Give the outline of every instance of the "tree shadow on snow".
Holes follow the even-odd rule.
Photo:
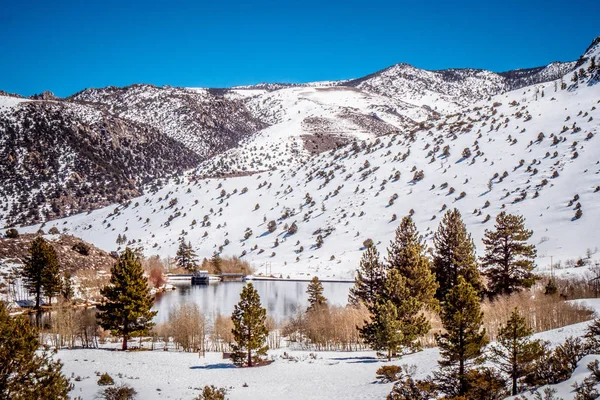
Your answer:
[[[228,363],[219,363],[217,364],[213,364],[201,366],[194,366],[190,367],[190,369],[195,370],[197,369],[202,370],[225,369],[236,368],[234,364]]]
[[[356,357],[340,357],[332,358],[332,360],[341,361],[347,361],[350,363],[376,363],[380,361],[375,357],[369,356],[358,356]]]

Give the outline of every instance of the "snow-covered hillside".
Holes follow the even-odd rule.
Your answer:
[[[144,85],[83,91],[66,101],[54,100],[39,101],[2,97],[6,116],[23,107],[22,100],[47,109],[59,109],[71,121],[89,125],[91,134],[110,128],[133,156],[144,156],[142,142],[164,140],[163,135],[199,152],[223,151],[164,185],[147,185],[148,193],[129,191],[129,200],[90,212],[44,223],[44,231],[53,226],[79,236],[105,250],[118,250],[117,236],[126,236],[129,245],[143,246],[145,253],[173,257],[180,239],[190,241],[201,257],[209,257],[215,252],[245,258],[261,271],[262,266],[281,276],[319,275],[323,277],[352,278],[366,239],[373,239],[383,252],[403,214],[413,214],[418,227],[429,241],[446,209],[459,208],[477,244],[500,210],[524,215],[534,234],[540,268],[545,268],[553,256],[555,262],[595,253],[600,245],[593,231],[600,215],[599,69],[591,60],[600,58],[600,40],[596,39],[579,61],[499,74],[473,70],[422,71],[406,65],[396,66],[359,80],[295,85],[260,85],[228,89],[187,89]],[[59,161],[57,165],[68,167],[60,174],[66,183],[81,175],[77,165]],[[9,200],[15,205],[22,194],[32,197],[31,189],[21,187]],[[109,164],[123,159],[120,152],[104,156]],[[211,145],[221,128],[228,140]],[[268,221],[277,221],[274,233],[267,229]],[[40,223],[22,230],[38,231]],[[154,157],[145,158],[156,169]],[[182,150],[180,160],[189,158]],[[187,140],[190,134],[200,141]]]
[[[538,247],[538,266],[545,267],[553,256],[555,261],[584,256],[588,248],[593,254],[600,245],[595,229],[600,216],[600,88],[597,69],[572,82],[571,74],[561,80],[527,87],[496,96],[433,122],[425,122],[424,129],[366,139],[312,157],[294,167],[247,176],[223,179],[202,179],[192,171],[157,191],[132,200],[128,205],[110,207],[46,224],[44,230],[56,225],[106,250],[115,250],[117,235],[125,235],[132,245],[142,245],[147,254],[174,255],[180,238],[190,241],[201,257],[208,257],[219,251],[226,256],[242,256],[259,269],[267,267],[273,274],[286,276],[319,275],[323,277],[350,278],[357,265],[365,238],[372,238],[382,252],[392,236],[400,217],[412,213],[418,227],[429,241],[445,210],[456,207],[460,209],[478,248],[485,229],[492,228],[495,216],[501,211],[525,215],[527,226],[534,230],[533,241]],[[277,231],[270,233],[266,224],[273,219],[277,222]],[[574,219],[578,207],[583,211],[581,218]],[[319,234],[323,239],[322,247],[316,245]],[[320,92],[313,89],[306,94],[318,96]],[[36,232],[40,225],[25,229]],[[589,60],[580,66],[587,71]]]

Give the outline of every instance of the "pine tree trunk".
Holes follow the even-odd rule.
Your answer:
[[[251,349],[249,344],[251,339],[251,332],[249,327],[248,329],[248,344],[247,342],[248,350],[248,355],[247,353],[248,361],[248,367],[252,367]]]
[[[126,319],[124,322],[123,336],[122,349],[124,351],[126,351],[128,347],[128,342],[127,344],[128,338],[128,322]]]
[[[388,348],[388,361],[391,361],[391,348]]]

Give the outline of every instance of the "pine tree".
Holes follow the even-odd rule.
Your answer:
[[[40,302],[42,294],[46,294],[51,300],[60,290],[60,281],[58,257],[53,247],[41,236],[33,240],[30,249],[30,256],[26,258],[22,271],[23,278],[26,286],[31,293],[35,295],[36,303],[36,309],[40,309]]]
[[[379,254],[375,246],[373,245],[367,247],[362,256],[357,274],[355,285],[350,289],[349,296],[349,303],[356,306],[362,303],[368,307],[374,305],[376,297],[383,290],[383,282],[385,275],[385,270],[384,266],[379,259]]]
[[[148,330],[153,326],[152,318],[156,315],[156,311],[150,311],[154,300],[152,296],[139,259],[130,248],[126,248],[115,265],[111,269],[111,276],[109,284],[100,290],[105,302],[97,307],[100,311],[97,315],[100,320],[100,325],[105,329],[111,330],[113,335],[122,336],[122,349],[127,351],[127,341],[131,336],[147,334]]]
[[[186,269],[192,271],[196,269],[198,261],[197,256],[190,242],[186,244],[183,239],[181,239],[176,255],[175,259],[178,267]]]
[[[534,262],[536,254],[535,246],[526,243],[531,237],[533,232],[524,228],[524,217],[501,212],[497,217],[494,231],[486,230],[483,241],[486,247],[482,263],[485,273],[489,280],[488,288],[491,296],[516,292],[524,288],[530,288],[535,282],[537,278],[532,271],[535,266]]]
[[[58,399],[69,399],[68,392],[73,389],[68,379],[62,374],[62,366],[61,362],[52,358],[52,354],[46,349],[39,351],[40,344],[37,330],[33,328],[27,318],[23,316],[10,317],[5,303],[0,302],[0,400]]]
[[[369,307],[371,314],[371,320],[360,329],[361,337],[376,350],[387,350],[387,356],[389,361],[396,352],[402,352],[404,348],[419,349],[420,345],[416,342],[419,337],[425,335],[431,327],[429,322],[422,313],[425,304],[416,297],[412,295],[406,279],[396,270],[391,270],[385,280],[383,292],[377,296],[374,305]]]
[[[392,240],[387,250],[387,261],[386,265],[388,270],[395,269],[405,278],[411,296],[416,298],[421,302],[428,306],[435,306],[437,302],[434,297],[438,286],[435,276],[431,271],[430,261],[426,254],[426,246],[422,238],[419,234],[413,221],[410,216],[405,216],[396,231],[394,240]]]
[[[466,375],[473,363],[478,363],[484,347],[488,342],[485,332],[482,328],[483,316],[480,305],[479,293],[463,276],[459,276],[457,285],[450,289],[447,294],[442,306],[441,318],[445,333],[436,335],[437,341],[442,359],[438,362],[441,368],[434,375],[442,391],[449,396],[463,396],[468,390]]]
[[[74,292],[71,281],[71,274],[67,272],[66,272],[63,277],[63,278],[61,286],[61,295],[65,300],[69,301],[73,298]]]
[[[213,268],[215,274],[219,274],[219,276],[222,272],[222,261],[219,254],[220,253],[214,252],[211,261]]]
[[[491,348],[491,359],[500,370],[509,376],[512,384],[511,389],[512,396],[518,395],[518,379],[529,373],[537,360],[542,356],[544,348],[540,340],[531,340],[531,336],[534,332],[526,325],[524,317],[520,316],[517,308],[515,308],[505,325],[500,328],[497,339],[497,344]]]
[[[248,283],[242,290],[239,303],[234,308],[232,315],[232,320],[234,327],[232,331],[235,342],[232,346],[232,353],[231,358],[235,365],[252,367],[255,363],[260,362],[265,355],[268,348],[265,342],[268,334],[268,330],[265,325],[266,319],[266,309],[261,306],[259,294],[254,288],[252,283]]]
[[[440,300],[444,300],[448,291],[456,285],[460,276],[464,277],[478,293],[481,293],[483,288],[477,262],[474,243],[470,235],[467,231],[460,213],[457,209],[453,209],[446,212],[433,238],[435,250],[433,260],[433,270],[439,285],[436,296]]]
[[[308,299],[309,305],[307,311],[312,311],[317,310],[327,305],[327,299],[323,295],[323,286],[317,276],[314,276],[309,284],[307,288]]]

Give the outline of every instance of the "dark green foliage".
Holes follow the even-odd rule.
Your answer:
[[[406,283],[410,291],[410,295],[426,305],[435,307],[437,303],[434,298],[438,286],[435,276],[431,271],[431,264],[429,259],[426,254],[427,249],[422,237],[418,232],[414,223],[410,216],[405,216],[401,221],[399,226],[396,230],[394,240],[392,240],[387,250],[386,266],[388,270],[395,269],[406,279]]]
[[[585,339],[591,353],[596,354],[600,353],[600,318],[596,318],[594,321],[589,324],[585,334]]]
[[[417,351],[420,347],[417,339],[427,333],[430,328],[429,322],[422,313],[425,304],[416,297],[412,296],[406,280],[397,270],[391,270],[385,279],[382,293],[376,297],[374,305],[370,306],[371,320],[360,328],[361,337],[376,350],[387,350],[387,356],[389,361],[392,355],[403,351],[406,347]]]
[[[389,400],[430,400],[435,398],[436,389],[430,380],[415,380],[411,377],[408,377],[403,379],[395,384],[391,392],[386,399]]]
[[[98,379],[97,383],[99,386],[103,386],[114,385],[114,381],[112,377],[107,373],[102,373],[104,374],[101,374],[99,379]]]
[[[135,389],[125,384],[119,384],[121,385],[108,387],[103,390],[100,394],[100,398],[106,400],[132,400],[136,398],[137,392]]]
[[[463,277],[476,291],[479,295],[482,291],[483,287],[477,264],[477,260],[475,252],[475,247],[470,235],[467,231],[460,213],[457,209],[453,209],[446,212],[433,238],[434,247],[433,268],[439,287],[436,293],[436,297],[441,301],[445,300],[446,295],[450,289],[457,285],[459,277]]]
[[[532,272],[535,266],[534,262],[536,254],[535,246],[526,243],[532,237],[533,231],[524,229],[524,217],[501,212],[497,217],[494,231],[486,230],[483,240],[485,247],[485,254],[482,260],[482,265],[489,280],[488,287],[491,296],[502,294],[509,294],[519,291],[523,288],[530,288],[535,282],[537,278]]]
[[[38,351],[40,344],[38,340],[38,331],[32,327],[26,317],[22,316],[11,317],[4,303],[0,301],[0,400],[61,399],[68,399],[68,393],[73,387],[62,373],[62,364],[52,358],[52,354],[46,349]]]
[[[211,261],[213,268],[215,274],[221,274],[222,272],[222,260],[218,252],[214,252]]]
[[[224,400],[227,392],[225,388],[218,388],[213,385],[206,385],[203,389],[201,394],[194,399],[197,400]]]
[[[98,306],[100,324],[104,329],[111,330],[112,334],[123,338],[122,350],[127,350],[127,341],[131,336],[147,334],[149,330],[153,325],[152,318],[156,315],[156,311],[150,311],[154,300],[150,293],[147,280],[144,275],[140,260],[130,248],[126,248],[119,258],[117,262],[111,269],[111,276],[109,284],[100,290],[105,302]]]
[[[6,238],[13,239],[19,238],[19,232],[14,228],[10,228],[6,230],[5,234]]]
[[[490,368],[477,368],[469,370],[466,374],[466,391],[464,395],[464,399],[491,400],[501,400],[505,398],[507,394],[506,387],[506,380],[496,371]]]
[[[181,239],[176,255],[175,259],[178,266],[187,270],[192,271],[197,268],[198,261],[197,256],[189,241],[186,245],[185,240]]]
[[[368,307],[374,305],[376,297],[383,289],[383,282],[385,275],[385,269],[379,258],[379,254],[375,246],[369,246],[363,253],[357,273],[355,285],[350,289],[349,296],[349,303],[353,305],[358,305],[361,303]]]
[[[232,346],[232,353],[231,358],[235,365],[252,367],[254,364],[262,362],[268,348],[265,342],[268,334],[268,330],[265,325],[266,319],[266,310],[261,306],[259,294],[254,288],[252,283],[248,283],[242,290],[239,303],[234,308],[232,315],[232,320],[234,327],[232,331],[235,342]]]
[[[307,311],[314,311],[327,306],[327,299],[323,295],[323,287],[320,281],[317,276],[314,276],[309,284],[307,288],[308,300],[309,306]]]
[[[547,295],[552,296],[558,293],[558,289],[555,283],[555,281],[554,279],[550,279],[546,285],[544,289],[544,294]]]
[[[497,343],[491,347],[491,359],[500,370],[510,378],[511,388],[511,393],[513,396],[519,393],[518,383],[519,379],[530,373],[534,368],[536,362],[543,356],[544,348],[543,343],[539,340],[532,340],[531,336],[533,333],[532,329],[526,326],[525,319],[519,315],[518,310],[515,309],[505,325],[500,328],[497,339]]]
[[[402,371],[402,367],[395,365],[385,365],[381,367],[376,371],[376,379],[382,383],[386,383],[393,382],[400,380],[403,376]]]
[[[382,267],[378,259],[378,255],[374,247],[368,247],[361,261],[361,270],[374,272],[374,279],[369,280],[372,285],[365,285],[360,270],[358,282],[351,292],[351,296],[358,298],[367,306],[371,314],[371,319],[360,329],[361,337],[376,350],[387,350],[388,361],[394,353],[401,352],[406,348],[413,350],[420,350],[420,344],[417,340],[429,331],[430,324],[423,314],[424,309],[435,305],[434,295],[436,288],[435,278],[431,272],[429,260],[425,254],[425,246],[410,216],[403,219],[388,249],[387,263]]]
[[[550,384],[554,384],[559,383],[570,378],[573,372],[582,358],[589,353],[590,347],[578,337],[568,337],[565,341],[553,350],[551,350],[548,344],[544,343],[542,356],[533,365],[531,372],[525,377],[524,382],[528,385],[535,387]]]
[[[33,240],[30,249],[30,256],[26,258],[22,271],[23,278],[26,286],[33,295],[34,293],[36,300],[36,308],[40,308],[40,302],[42,294],[46,294],[51,304],[51,299],[59,293],[61,288],[61,282],[58,258],[55,250],[44,238],[39,237]]]
[[[63,298],[68,301],[69,301],[73,298],[74,292],[71,281],[71,277],[70,273],[66,272],[65,273],[62,280],[60,293]]]
[[[600,362],[597,360],[594,361],[589,363],[587,367],[591,372],[589,376],[585,378],[583,382],[573,384],[575,394],[576,392],[575,400],[595,400],[600,398],[600,392],[595,388],[600,382]]]
[[[485,331],[482,327],[483,319],[478,292],[463,276],[459,276],[457,285],[450,289],[444,300],[440,317],[444,328],[446,332],[442,334],[437,334],[436,338],[442,359],[438,362],[441,368],[434,374],[441,391],[449,396],[465,395],[467,391],[467,374],[472,365],[480,362],[483,349],[488,342]]]
[[[79,242],[72,246],[72,250],[76,251],[80,254],[85,256],[89,256],[90,246],[83,242]]]

